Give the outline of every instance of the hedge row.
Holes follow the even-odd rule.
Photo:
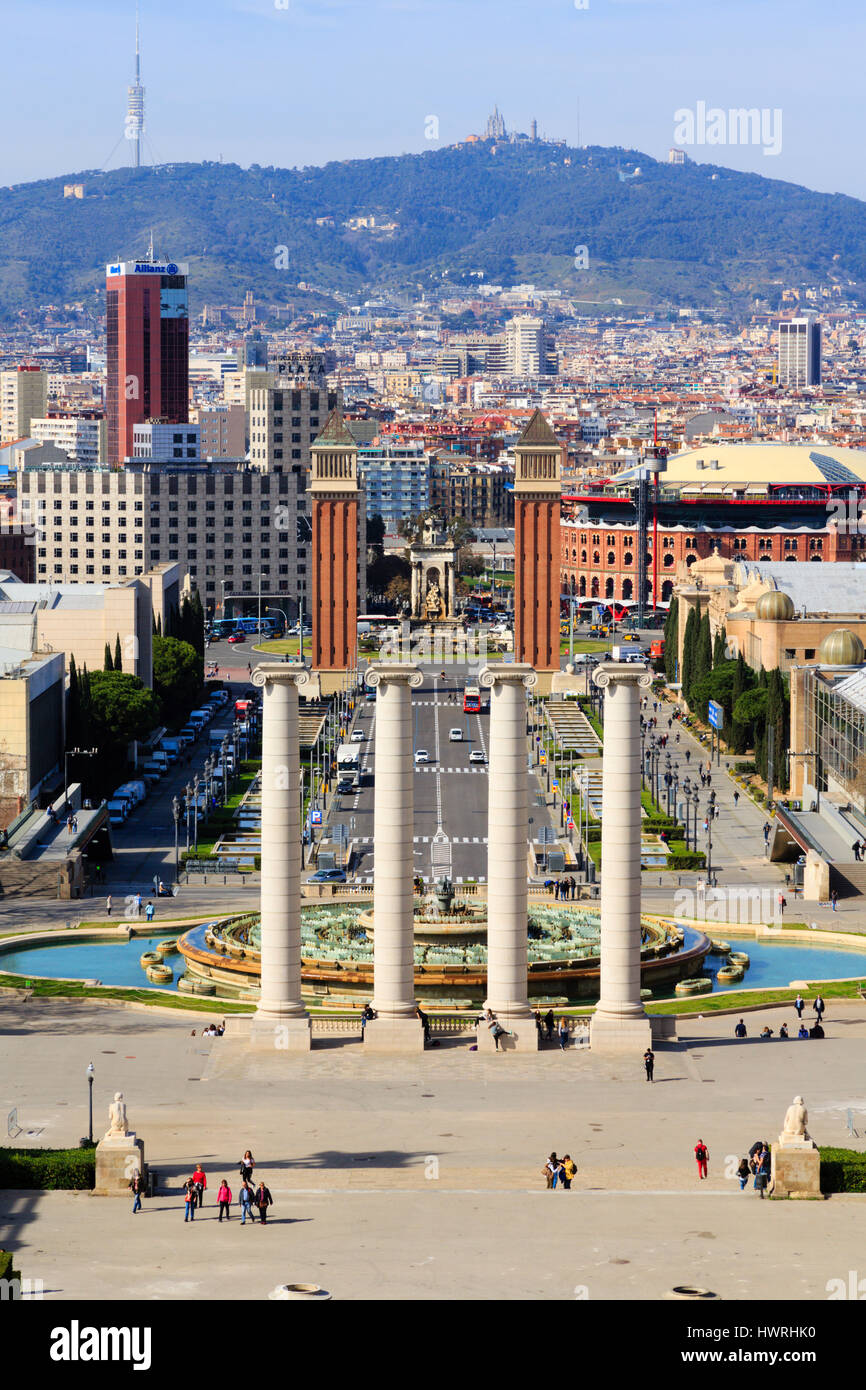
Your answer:
[[[866,1153],[847,1149],[823,1147],[819,1149],[821,1161],[821,1188],[823,1193],[866,1193]]]
[[[89,1190],[95,1186],[95,1150],[91,1148],[83,1149],[20,1149],[0,1148],[0,1189],[75,1190]]]
[[[13,1255],[7,1251],[0,1250],[0,1281],[4,1280],[11,1281],[20,1277],[13,1265]]]

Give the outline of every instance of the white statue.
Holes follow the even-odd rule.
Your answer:
[[[808,1115],[802,1096],[797,1096],[787,1110],[780,1142],[793,1141],[799,1143],[809,1141],[810,1137],[807,1130]]]
[[[122,1092],[116,1092],[113,1103],[109,1107],[109,1128],[104,1138],[111,1138],[128,1134],[126,1105],[124,1101]]]

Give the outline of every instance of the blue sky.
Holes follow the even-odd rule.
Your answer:
[[[706,107],[782,110],[781,153],[766,156],[759,144],[687,147],[692,157],[828,190],[866,197],[866,167],[862,158],[862,63],[866,45],[866,9],[860,0],[717,0],[577,0],[486,0],[142,0],[142,39],[149,159],[180,162],[207,159],[290,166],[430,149],[424,121],[435,114],[443,145],[480,130],[495,102],[512,128],[527,129],[534,116],[542,131],[578,143],[578,101],[582,143],[627,146],[662,159],[674,141],[674,112]],[[123,132],[127,83],[132,79],[134,0],[0,0],[4,49],[4,134],[0,142],[0,183],[8,184],[102,166],[120,137],[109,167],[129,159]]]

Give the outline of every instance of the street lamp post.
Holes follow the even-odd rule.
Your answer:
[[[93,1087],[95,1071],[93,1063],[89,1062],[86,1071],[88,1082],[88,1143],[93,1144]]]
[[[190,846],[190,802],[192,794],[192,788],[188,782],[184,789],[186,822],[186,853],[189,854]]]
[[[193,820],[194,842],[194,849],[197,856],[198,820],[198,814],[199,808],[198,804],[199,786],[200,784],[198,775],[196,774],[193,781]]]
[[[699,807],[699,793],[696,786],[693,793],[693,820],[694,826],[693,847],[696,853],[698,848],[697,826]]]
[[[229,739],[227,734],[223,739],[220,747],[222,764],[223,784],[223,802],[227,802],[227,756],[229,748]]]
[[[174,796],[171,804],[174,823],[175,839],[175,883],[177,884],[179,876],[179,854],[178,837],[179,833],[180,803],[178,797]]]

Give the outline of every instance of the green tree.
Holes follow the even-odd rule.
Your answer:
[[[689,610],[684,632],[680,679],[683,696],[687,703],[694,670],[694,658],[697,632],[699,622],[696,608]]]
[[[742,653],[738,653],[734,667],[734,679],[732,693],[732,715],[730,727],[729,740],[730,752],[737,754],[743,754],[749,745],[747,727],[736,718],[735,711],[739,699],[751,686],[754,681],[754,675],[750,668],[746,666]]]
[[[692,676],[692,689],[711,672],[713,664],[713,657],[709,613],[705,611],[700,621],[695,646]],[[688,699],[691,706],[691,692]]]
[[[127,673],[111,671],[93,673],[90,680],[94,736],[100,745],[104,743],[126,745],[132,741],[145,738],[159,721],[160,705],[158,697],[137,677]]]
[[[106,641],[104,651],[104,671],[107,672],[113,671],[114,667],[113,659],[110,647],[108,642]]]
[[[664,655],[665,674],[668,681],[672,683],[676,678],[678,629],[679,621],[679,601],[675,594],[671,600],[670,606],[664,628],[664,638],[665,642]]]
[[[724,624],[717,630],[713,644],[712,663],[713,669],[717,669],[727,661],[727,636]]]
[[[368,548],[379,551],[383,549],[385,533],[385,525],[384,520],[380,514],[374,514],[367,518],[366,536]]]
[[[123,667],[122,658],[122,652],[119,632],[116,636],[114,655],[114,671],[122,671]]]
[[[201,693],[202,673],[201,659],[191,644],[169,637],[155,636],[153,640],[153,688],[164,708],[173,714],[178,711],[185,713],[192,708]]]
[[[790,711],[789,706],[789,698],[782,673],[778,667],[770,671],[768,678],[766,727],[774,729],[774,786],[783,791],[787,786],[787,751],[790,739],[789,728]]]

